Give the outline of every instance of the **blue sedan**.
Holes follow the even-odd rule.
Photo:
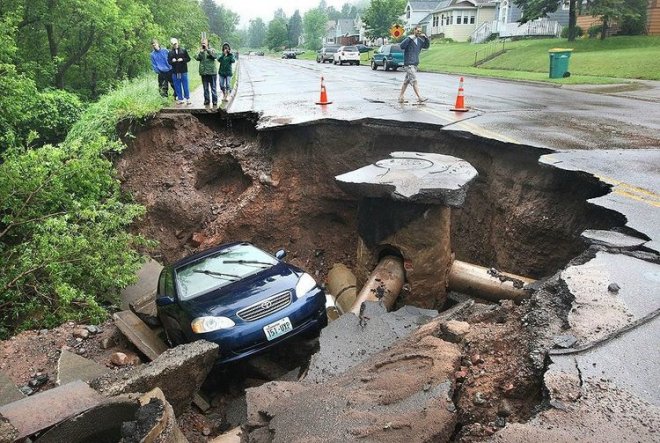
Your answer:
[[[313,277],[296,267],[282,261],[285,255],[283,250],[278,251],[274,256],[247,242],[238,242],[219,246],[185,258],[163,269],[159,279],[156,302],[159,316],[169,341],[173,345],[204,339],[217,343],[220,348],[219,363],[226,363],[250,356],[302,333],[316,333],[328,323],[325,308],[326,297],[324,292],[317,284]]]

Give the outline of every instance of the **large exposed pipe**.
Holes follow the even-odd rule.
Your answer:
[[[382,258],[374,270],[370,275],[367,281],[357,297],[350,310],[354,314],[359,315],[361,305],[365,301],[376,301],[381,300],[388,311],[392,307],[404,284],[405,276],[403,261],[400,257],[389,255]]]
[[[354,303],[357,297],[356,277],[350,269],[341,263],[338,263],[333,265],[327,276],[327,283],[326,287],[329,293],[335,297],[335,303],[337,307],[342,314],[349,311]]]
[[[504,299],[519,300],[529,298],[529,291],[524,290],[526,286],[536,281],[529,278],[507,273],[456,260],[451,265],[448,282],[449,288],[451,290],[493,301]]]

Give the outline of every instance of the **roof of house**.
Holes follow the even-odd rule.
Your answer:
[[[491,0],[442,0],[432,12],[438,12],[443,10],[452,9],[459,7],[496,7],[495,3]]]
[[[341,34],[343,35],[350,34],[354,34],[358,32],[355,28],[355,24],[353,19],[339,19],[337,23],[337,27],[340,32],[341,30]]]
[[[421,11],[426,10],[431,11],[437,7],[438,1],[410,1],[408,2],[413,10],[417,11]]]

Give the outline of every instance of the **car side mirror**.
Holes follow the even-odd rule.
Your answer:
[[[161,296],[156,298],[156,305],[159,306],[165,306],[170,305],[175,303],[175,301],[173,297],[165,295],[166,296]]]
[[[286,252],[284,249],[280,249],[275,253],[275,257],[279,260],[281,260],[285,258],[286,256]]]

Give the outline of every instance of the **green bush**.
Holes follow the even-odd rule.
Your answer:
[[[594,38],[598,36],[602,31],[603,28],[602,25],[593,25],[591,26],[590,26],[587,32],[589,38]]]
[[[568,38],[569,27],[565,25],[562,29],[560,37],[563,38]],[[581,27],[576,25],[575,29],[576,33],[576,37],[581,37],[584,35],[584,31]]]
[[[39,144],[54,144],[63,141],[74,123],[80,118],[84,106],[77,96],[66,91],[62,90],[48,90],[39,94],[38,99],[38,104],[32,115],[31,124],[35,129],[39,135]]]

